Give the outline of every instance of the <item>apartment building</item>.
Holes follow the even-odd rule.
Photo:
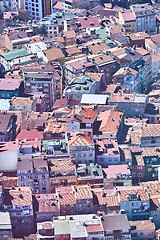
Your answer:
[[[54,92],[55,90],[55,79],[54,77],[55,69],[53,65],[48,63],[45,63],[41,65],[38,63],[34,63],[30,65],[25,65],[22,70],[22,72],[25,82],[25,91],[27,94],[34,93],[38,93],[45,94],[46,96],[46,109],[47,111],[52,108],[53,104],[55,100]],[[37,66],[36,68],[34,67]]]
[[[147,4],[139,4],[131,5],[130,9],[131,9],[133,13],[136,18],[136,32],[145,32],[151,35],[156,33],[156,14],[154,9],[150,4],[146,3]]]
[[[13,229],[13,234],[17,234],[19,236],[23,236],[23,234],[30,234],[34,229],[34,223],[33,204],[32,193],[29,187],[23,187],[21,188],[5,189],[4,192],[4,210],[9,212],[11,217],[11,222]]]
[[[51,0],[32,0],[34,1],[29,0],[25,0],[24,5],[25,10],[28,10],[29,12],[29,18],[30,20],[34,20],[37,21],[41,19],[47,15],[50,15],[52,11],[52,6],[53,4]]]
[[[42,157],[32,157],[32,155],[25,155],[23,156],[19,156],[17,166],[18,186],[21,187],[30,187],[31,190],[35,193],[49,193],[49,173],[47,160],[46,160]]]
[[[117,192],[120,199],[120,209],[124,209],[129,220],[140,220],[147,219],[149,218],[150,202],[148,193],[140,186],[130,186],[126,187],[116,187],[115,191]]]
[[[119,18],[120,24],[124,26],[125,30],[125,32],[129,34],[132,33],[136,32],[136,18],[132,11],[130,9],[123,11],[119,11]]]

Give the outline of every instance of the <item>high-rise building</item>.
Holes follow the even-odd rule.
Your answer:
[[[29,10],[29,16],[30,20],[36,20],[36,21],[41,19],[47,15],[50,15],[52,11],[52,0],[25,0],[24,5],[25,9],[28,10]]]

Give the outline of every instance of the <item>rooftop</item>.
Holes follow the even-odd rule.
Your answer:
[[[131,176],[131,173],[129,167],[126,165],[110,165],[106,168],[103,168],[104,173],[105,172],[107,180],[108,179],[115,178],[120,179],[125,178],[123,177]]]
[[[6,53],[2,53],[1,55],[4,59],[5,58],[6,61],[9,61],[14,59],[19,58],[26,56],[30,55],[29,54],[26,49],[22,48],[23,49],[20,49],[12,51]]]

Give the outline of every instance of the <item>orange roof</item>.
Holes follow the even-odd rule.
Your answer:
[[[66,123],[64,122],[56,122],[56,120],[54,119],[48,119],[46,123],[45,130],[44,128],[44,133],[49,132],[53,133],[51,134],[57,133],[61,133],[66,132],[67,128],[66,130]]]
[[[56,59],[64,58],[65,57],[60,48],[56,47],[51,48],[46,50],[44,50],[44,53],[49,61],[58,60]]]
[[[102,133],[103,135],[110,134],[117,134],[117,130],[118,132],[117,126],[119,126],[120,125],[121,119],[123,115],[121,112],[113,110],[112,108],[111,110],[107,110],[103,112],[100,113],[98,117],[98,120],[101,120],[101,122],[99,130],[103,132]]]
[[[93,141],[89,136],[80,134],[76,135],[75,133],[71,133],[73,134],[69,139],[69,146],[85,146],[94,145]]]
[[[60,1],[58,1],[54,6],[53,8],[56,9],[54,8],[61,10],[63,9],[62,2]]]
[[[93,195],[92,197],[92,194],[90,186],[86,185],[81,185],[83,186],[75,186],[76,198],[76,199],[80,199],[78,200],[83,199],[92,199]]]
[[[140,201],[144,201],[149,200],[149,196],[147,192],[142,188],[144,187],[138,186],[130,186],[126,187],[117,187],[119,197],[121,202],[125,201],[129,201],[129,200],[128,196],[131,195],[135,195],[133,194],[137,195],[138,194],[140,198]]]
[[[147,231],[150,230],[155,231],[155,227],[154,223],[150,220],[140,220],[138,221],[129,221],[130,226],[136,226],[136,230],[141,231],[147,230],[145,231],[149,232]]]
[[[66,205],[72,204],[76,204],[76,202],[75,193],[73,192],[69,192],[71,193],[64,194],[60,193],[59,198],[59,204],[61,205],[65,204]]]
[[[51,172],[54,172],[55,174],[59,172],[75,172],[76,170],[75,164],[72,163],[70,159],[54,159],[56,160],[51,160],[50,163],[50,168]]]

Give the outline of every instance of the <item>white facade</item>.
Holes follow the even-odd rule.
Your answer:
[[[76,164],[82,164],[84,163],[88,165],[91,163],[95,163],[95,150],[94,145],[89,145],[91,146],[69,146],[69,148],[70,156],[73,157],[74,160]]]
[[[43,17],[43,10],[44,8],[43,3],[46,3],[42,0],[25,0],[24,4],[24,8],[27,10],[29,10],[29,19],[32,20],[37,20],[35,21],[42,19]]]
[[[16,171],[17,169],[17,163],[19,152],[19,150],[15,150],[13,151],[7,151],[3,153],[3,151],[0,155],[0,171]]]

